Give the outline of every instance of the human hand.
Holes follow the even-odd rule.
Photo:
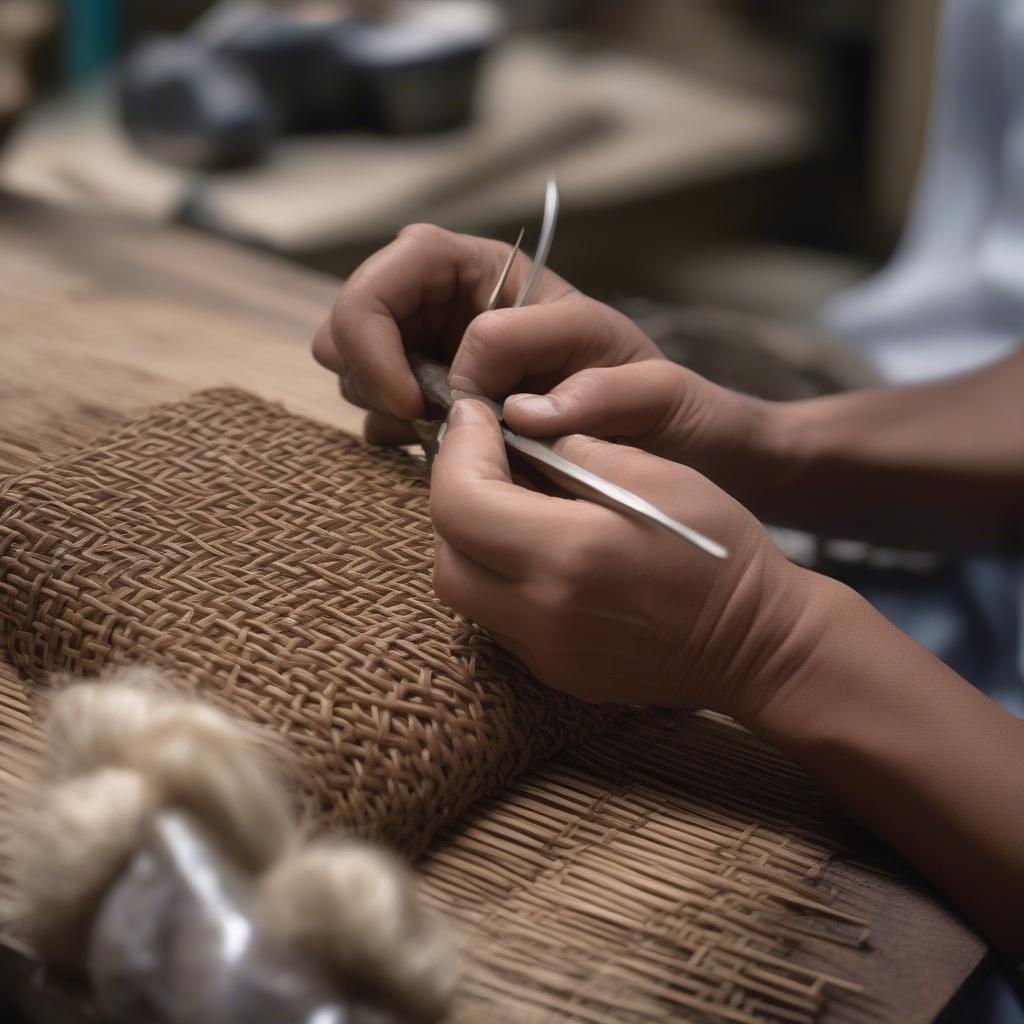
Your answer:
[[[784,406],[760,400],[723,388],[676,364],[663,360],[647,360],[618,366],[587,368],[569,376],[544,395],[513,393],[504,401],[503,418],[510,429],[526,436],[546,438],[582,434],[604,439],[623,440],[641,449],[694,468],[747,505],[756,502],[788,465],[783,440]]]
[[[367,439],[386,444],[415,440],[407,421],[424,414],[423,400],[405,354],[412,349],[452,363],[452,386],[501,400],[513,389],[544,392],[580,369],[656,359],[668,366],[655,345],[625,316],[582,294],[548,269],[540,276],[531,306],[482,312],[511,248],[506,244],[449,232],[430,225],[414,225],[402,231],[397,240],[366,261],[346,282],[327,321],[318,331],[312,349],[317,360],[339,375],[345,398],[370,412],[366,426]],[[529,270],[530,260],[522,254],[516,260],[504,289],[505,296],[516,294]]]
[[[491,631],[497,641],[519,657],[540,681],[588,701],[713,708],[750,723],[818,640],[814,628],[805,628],[805,609],[812,598],[814,576],[786,561],[751,514],[695,471],[630,448],[575,435],[559,443],[562,455],[637,493],[728,547],[729,557],[721,562],[653,525],[595,504],[542,494],[513,484],[498,424],[484,404],[463,399],[455,404],[432,474],[431,512],[436,534],[434,587],[441,600]]]

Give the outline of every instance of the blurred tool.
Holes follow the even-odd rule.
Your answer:
[[[615,509],[637,515],[666,529],[703,551],[717,558],[727,558],[728,550],[696,530],[670,517],[645,499],[573,463],[555,450],[556,441],[523,437],[504,427],[502,407],[487,397],[451,389],[448,383],[449,367],[420,357],[413,360],[413,369],[429,406],[446,412],[455,400],[466,396],[487,405],[498,419],[506,447],[529,465],[569,492]],[[528,304],[545,265],[553,240],[559,209],[558,185],[552,177],[547,183],[541,235],[532,266],[513,304],[516,308]],[[499,275],[499,280],[487,308],[492,308],[500,299],[500,291],[518,254],[522,232]],[[444,424],[435,420],[436,445],[443,440]],[[430,438],[429,424],[420,423],[416,426],[421,438]]]
[[[482,0],[433,0],[421,3],[390,3],[377,21],[357,16],[300,16],[257,3],[220,6],[182,37],[156,37],[137,46],[125,62],[119,90],[123,124],[143,149],[163,159],[194,166],[223,167],[257,161],[278,134],[295,131],[361,129],[393,135],[444,131],[464,124],[471,118],[481,60],[500,33],[501,22],[495,6]]]

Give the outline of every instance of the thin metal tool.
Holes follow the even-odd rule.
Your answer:
[[[556,180],[551,176],[546,183],[545,202],[540,237],[531,269],[514,303],[514,307],[521,307],[528,304],[538,280],[545,268],[552,244],[557,223],[560,204],[559,193]]]
[[[448,368],[421,357],[412,360],[414,372],[428,401],[447,411],[456,399],[469,398],[484,402],[498,419],[506,446],[523,460],[568,491],[610,507],[635,514],[668,530],[711,556],[722,559],[729,555],[726,548],[695,529],[672,518],[645,499],[572,462],[554,450],[555,441],[526,438],[505,427],[501,405],[484,396],[449,388],[447,382]],[[553,177],[547,183],[541,232],[532,267],[513,305],[520,307],[527,304],[544,269],[551,248],[559,210],[559,192]],[[505,265],[487,308],[495,308],[520,247],[523,235],[522,230]],[[436,444],[440,444],[446,427],[443,423],[436,433]]]
[[[526,227],[522,227],[503,268],[497,282],[485,307],[485,312],[489,312],[496,308],[502,292],[510,273],[515,260],[520,250]]]
[[[696,530],[674,519],[640,496],[574,463],[553,449],[557,441],[528,438],[509,430],[504,424],[501,406],[488,398],[453,388],[450,393],[452,402],[462,398],[483,402],[498,417],[506,447],[514,452],[524,461],[567,490],[617,510],[627,510],[654,522],[716,558],[723,559],[729,554],[725,547]],[[439,433],[438,440],[443,439],[443,433]]]

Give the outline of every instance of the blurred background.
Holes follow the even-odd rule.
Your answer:
[[[823,302],[887,258],[903,224],[921,154],[939,18],[938,0],[630,0],[507,0],[503,2],[206,2],[202,0],[4,0],[0,5],[0,186],[65,203],[123,211],[155,221],[184,222],[343,276],[405,223],[420,220],[511,239],[522,224],[535,233],[546,174],[557,173],[564,207],[551,265],[579,286],[604,297],[638,297],[813,321]]]

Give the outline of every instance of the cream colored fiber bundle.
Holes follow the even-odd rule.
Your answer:
[[[361,840],[323,839],[305,843],[280,780],[252,734],[220,712],[174,693],[157,671],[135,667],[105,682],[73,684],[54,697],[48,721],[46,778],[15,816],[7,857],[20,927],[46,962],[82,969],[90,927],[102,897],[139,845],[149,819],[163,806],[194,813],[237,861],[256,876],[261,917],[274,934],[306,950],[342,979],[379,993],[415,1021],[431,1021],[441,1016],[455,985],[455,954],[441,920],[419,905],[410,873],[390,854]]]

